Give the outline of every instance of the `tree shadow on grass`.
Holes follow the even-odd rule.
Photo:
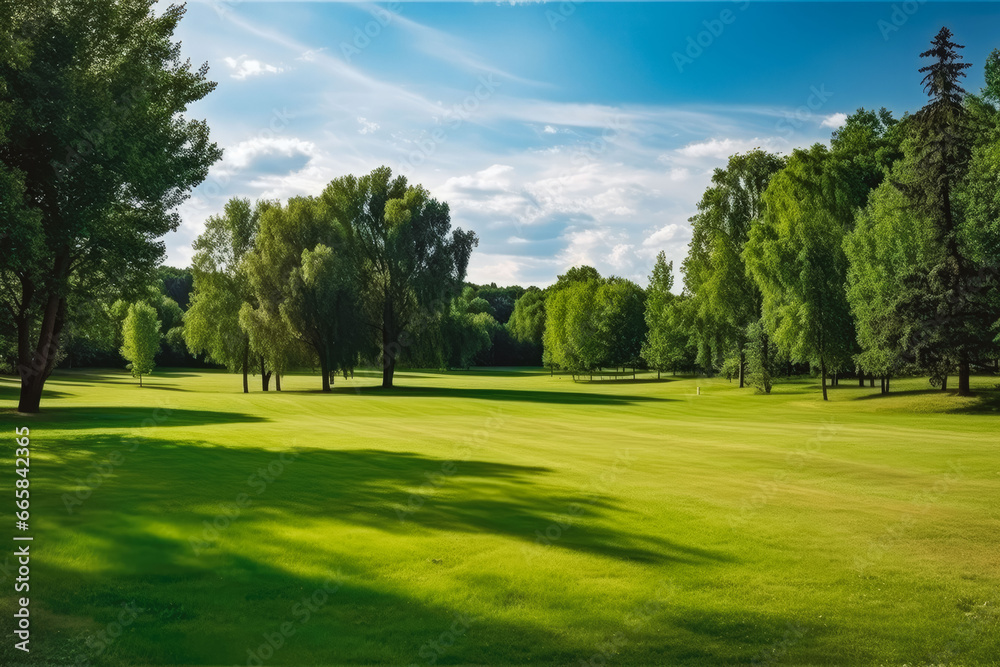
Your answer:
[[[946,391],[930,387],[923,389],[892,391],[886,395],[878,392],[854,398],[853,400],[865,401],[878,400],[891,400],[895,398],[914,398],[918,397],[937,398],[941,399],[940,409],[933,411],[943,413],[952,414],[997,416],[1000,411],[1000,391],[992,389],[973,388],[973,395],[962,400],[957,395],[957,389],[950,389]],[[949,406],[949,401],[963,400],[961,405]]]
[[[49,427],[60,430],[120,429],[145,429],[150,426],[163,427],[177,427],[204,426],[222,424],[242,424],[267,422],[267,418],[244,413],[171,408],[167,406],[92,407],[57,407],[45,408],[43,403],[43,411],[36,415],[21,415],[38,427]]]
[[[20,394],[20,383],[16,379],[10,382],[0,382],[0,401],[8,400],[15,402],[19,400]],[[63,398],[69,396],[69,393],[47,388],[43,390],[42,399],[43,403],[48,400]]]
[[[571,391],[553,391],[506,389],[490,389],[428,386],[398,386],[388,389],[377,386],[353,387],[335,387],[331,393],[371,395],[372,394],[401,397],[440,398],[459,398],[489,401],[591,405],[629,405],[638,403],[667,402],[674,399],[653,396],[622,395]]]
[[[490,610],[491,617],[478,617],[436,657],[439,664],[573,664],[592,658],[615,632],[624,632],[629,642],[617,647],[631,664],[696,664],[745,663],[780,640],[789,619],[738,612],[699,612],[692,626],[690,611],[667,604],[638,623],[598,604],[579,609],[579,627],[564,627],[554,609],[565,603],[543,590],[524,590],[511,572],[528,573],[552,557],[524,558],[517,544],[530,544],[581,497],[544,483],[550,469],[474,460],[455,462],[456,470],[425,495],[425,503],[401,521],[396,511],[432,474],[446,469],[447,461],[417,454],[367,450],[302,449],[295,460],[281,459],[278,451],[155,441],[131,454],[69,514],[58,499],[77,490],[86,460],[105,461],[116,445],[110,436],[80,435],[65,443],[73,459],[40,464],[33,480],[46,491],[38,500],[39,537],[48,539],[53,556],[37,563],[37,580],[46,584],[38,602],[48,614],[40,625],[39,645],[55,659],[71,662],[87,648],[86,639],[116,620],[124,604],[132,602],[144,610],[122,636],[89,660],[93,664],[241,664],[288,620],[296,628],[268,664],[427,664],[427,646],[452,628],[457,615]],[[454,578],[461,590],[448,597],[384,571],[372,554],[345,549],[336,535],[350,532],[351,525],[384,531],[388,544],[446,534],[485,534],[515,538],[497,570],[484,569],[485,579]],[[712,567],[733,560],[726,554],[628,531],[615,499],[597,495],[587,505],[578,522],[545,548],[583,552],[610,559]],[[340,570],[342,586],[305,622],[294,606],[321,588],[327,575]],[[392,566],[412,570],[415,581],[438,576],[444,566],[402,553]],[[224,523],[215,539],[203,532],[243,493],[251,495],[252,505]],[[258,494],[249,478],[269,469],[272,481]],[[332,531],[329,542],[316,541],[314,531]],[[9,646],[2,647],[0,657],[15,657]],[[191,539],[208,540],[199,552]]]

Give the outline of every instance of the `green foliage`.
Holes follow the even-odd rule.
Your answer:
[[[808,361],[820,367],[826,399],[825,373],[844,367],[850,361],[854,343],[854,328],[844,290],[848,262],[841,247],[853,215],[850,199],[843,196],[840,186],[844,165],[833,159],[826,148],[818,144],[808,151],[796,150],[783,170],[772,179],[764,196],[766,208],[762,221],[752,229],[744,254],[747,266],[763,296],[763,320],[767,331],[779,348],[795,361]]]
[[[366,319],[379,335],[383,368],[383,385],[390,388],[396,363],[410,337],[408,329],[434,320],[445,308],[453,296],[461,291],[472,250],[478,242],[476,234],[458,229],[452,230],[448,205],[432,198],[421,186],[408,186],[404,176],[393,178],[389,167],[380,167],[364,177],[346,176],[332,181],[321,196],[322,203],[345,228],[352,252],[356,255],[366,289],[363,298]]]
[[[784,158],[757,149],[747,153],[732,156],[725,169],[715,169],[711,184],[698,205],[698,214],[691,218],[692,236],[689,253],[682,266],[686,290],[692,297],[691,309],[696,322],[692,334],[699,351],[699,360],[703,366],[710,368],[728,354],[742,355],[748,326],[760,318],[762,300],[757,285],[747,272],[743,251],[752,229],[762,212],[762,197],[773,176],[784,164]]]
[[[353,258],[342,247],[339,253],[320,242],[311,250],[307,248],[302,251],[299,265],[294,267],[289,276],[287,297],[279,307],[282,318],[289,328],[310,345],[318,357],[323,378],[323,390],[329,391],[328,379],[331,372],[353,370],[357,364],[365,333],[358,319],[360,307],[360,287]]]
[[[164,253],[158,238],[178,226],[177,205],[205,178],[210,165],[221,157],[204,122],[185,119],[184,112],[216,87],[207,78],[207,65],[193,70],[172,36],[185,11],[181,5],[155,11],[149,2],[122,2],[115,0],[75,1],[52,3],[31,2],[13,10],[6,2],[0,51],[0,227],[0,283],[0,299],[11,314],[9,323],[19,330],[20,365],[36,370],[23,376],[21,409],[37,412],[43,383],[57,361],[59,344],[72,316],[69,307],[109,288],[121,289],[146,280]]]
[[[155,358],[160,346],[160,322],[157,318],[156,310],[147,304],[140,302],[129,306],[128,311],[123,323],[122,332],[123,344],[120,352],[123,358],[127,360],[133,377],[139,377],[141,387],[141,376],[152,372]]]
[[[633,282],[620,278],[610,278],[599,287],[594,304],[595,310],[591,315],[596,322],[597,335],[601,343],[601,354],[596,365],[618,367],[633,366],[640,364],[641,350],[647,334],[645,315],[646,292]]]
[[[227,202],[223,215],[209,217],[204,231],[194,242],[195,253],[192,266],[193,284],[190,306],[184,316],[184,338],[190,351],[194,354],[204,353],[210,361],[226,366],[232,372],[242,371],[246,375],[253,366],[250,356],[250,339],[240,320],[240,312],[244,304],[252,299],[251,284],[243,266],[244,259],[253,248],[262,216],[273,204],[259,201],[255,207],[246,199],[235,198]]]
[[[536,287],[529,287],[525,292],[515,303],[513,312],[508,323],[509,330],[516,340],[542,345],[546,322],[546,311],[545,306],[546,292]]]
[[[165,266],[160,266],[157,271],[157,275],[160,280],[162,293],[172,299],[184,310],[188,308],[193,285],[193,275],[190,269],[181,269]]]
[[[683,323],[679,307],[682,298],[672,293],[674,280],[673,273],[673,263],[666,261],[665,253],[661,251],[657,256],[650,279],[644,316],[647,328],[646,338],[641,349],[641,356],[650,367],[660,371],[676,368],[689,354],[690,333]]]
[[[756,389],[757,393],[770,394],[780,361],[780,351],[771,339],[763,323],[759,321],[751,324],[747,331],[746,360],[746,384]]]
[[[997,266],[989,260],[990,232],[990,196],[983,197],[983,169],[995,171],[996,165],[973,164],[974,154],[981,160],[992,152],[987,148],[976,149],[976,135],[989,137],[993,132],[973,131],[982,114],[971,113],[965,104],[965,92],[958,83],[969,63],[962,63],[949,29],[943,27],[922,57],[931,58],[931,64],[920,69],[931,101],[915,115],[907,177],[898,184],[913,213],[928,220],[933,234],[933,249],[919,266],[915,266],[903,280],[904,290],[898,304],[903,330],[903,347],[917,365],[942,375],[942,368],[959,367],[959,394],[969,394],[970,363],[989,357],[995,350],[991,328],[998,315],[996,294]],[[971,168],[975,168],[968,192],[963,192]],[[965,216],[964,203],[972,215]]]
[[[891,182],[886,182],[872,193],[867,206],[858,213],[854,229],[844,238],[844,249],[849,262],[847,278],[847,296],[857,327],[857,339],[862,349],[855,357],[857,365],[869,374],[882,376],[898,374],[906,365],[901,345],[903,337],[903,323],[899,317],[898,302],[904,287],[904,278],[925,261],[931,248],[931,227],[926,219],[913,213],[902,193]],[[900,164],[894,172],[898,178],[904,166]]]

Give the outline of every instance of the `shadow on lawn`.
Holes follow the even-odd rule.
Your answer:
[[[865,401],[874,400],[890,400],[894,398],[932,397],[941,398],[940,412],[952,414],[981,415],[997,416],[996,413],[1000,412],[1000,391],[992,389],[973,388],[973,395],[964,400],[973,399],[974,403],[963,402],[963,405],[949,406],[948,401],[957,399],[957,389],[950,389],[946,391],[929,387],[925,389],[894,391],[884,395],[878,392],[854,398],[853,400]]]
[[[661,397],[607,394],[586,392],[529,390],[415,386],[397,386],[390,389],[385,389],[379,386],[351,387],[339,387],[335,385],[331,393],[396,396],[403,397],[442,398],[460,398],[490,401],[593,405],[624,405],[653,402],[664,402],[674,400]]]
[[[35,415],[22,415],[25,419],[29,419],[37,426],[44,426],[62,430],[114,429],[122,428],[139,429],[152,424],[158,427],[204,426],[222,424],[261,423],[269,420],[262,417],[244,413],[171,408],[167,406],[151,405],[147,407],[47,407],[43,404],[41,412]]]
[[[544,483],[547,468],[461,460],[456,471],[404,522],[393,511],[445,461],[413,453],[302,449],[258,496],[248,485],[248,477],[278,461],[277,451],[154,442],[133,455],[72,516],[53,506],[40,509],[63,557],[40,561],[36,569],[46,588],[41,603],[48,612],[38,642],[56,660],[73,660],[86,646],[84,639],[116,619],[123,603],[134,602],[145,610],[126,634],[90,663],[113,665],[145,664],[152,655],[160,664],[240,664],[286,621],[293,621],[296,631],[275,654],[274,664],[429,664],[426,646],[454,626],[456,616],[491,608],[490,617],[477,619],[437,657],[437,664],[574,664],[596,657],[617,632],[626,638],[614,647],[621,664],[691,664],[748,663],[780,642],[790,619],[752,613],[693,610],[668,599],[642,622],[608,613],[597,589],[578,627],[563,628],[547,591],[526,589],[512,573],[547,564],[547,557],[527,561],[515,545],[502,561],[513,566],[474,580],[454,574],[461,592],[453,596],[428,595],[418,586],[404,586],[398,572],[382,572],[374,554],[348,552],[333,538],[326,549],[293,530],[329,520],[382,530],[394,537],[424,538],[430,533],[489,533],[528,543],[571,503],[582,500]],[[581,521],[549,548],[581,551],[613,559],[687,563],[706,567],[733,559],[724,554],[626,530],[615,519],[616,502],[600,496],[588,504]],[[52,499],[75,488],[84,459],[103,460],[114,446],[110,438],[88,435],[67,441],[75,460],[65,465],[40,465],[35,477]],[[241,493],[250,492],[254,502],[199,555],[190,544]],[[322,572],[342,571],[343,584],[306,624],[293,614],[294,605],[323,585]],[[443,546],[443,564],[401,553],[397,564],[417,579],[434,578],[454,565]],[[73,569],[75,549],[96,564]],[[598,640],[581,641],[579,629],[596,627]],[[452,607],[464,598],[472,608]]]

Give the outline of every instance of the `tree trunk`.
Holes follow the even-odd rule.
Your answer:
[[[828,400],[827,387],[826,381],[827,375],[827,371],[825,361],[821,360],[821,379],[823,398],[824,402]]]
[[[248,375],[249,359],[249,342],[246,342],[243,355],[243,393],[249,393]]]
[[[320,359],[322,383],[322,392],[331,392],[329,364],[326,358]]]
[[[382,342],[383,356],[383,375],[382,388],[392,388],[396,359],[395,351],[391,348],[397,343],[394,339],[395,327],[395,320],[392,305],[387,296],[386,296],[383,309],[383,325],[382,330],[383,338]]]
[[[19,322],[19,362],[18,371],[21,377],[21,387],[18,410],[25,413],[39,413],[41,397],[45,382],[51,374],[54,367],[59,347],[58,343],[65,320],[66,300],[52,294],[47,302],[40,328],[38,342],[35,350],[31,352],[30,320],[24,320],[23,329]]]
[[[140,387],[144,386],[142,384],[142,374],[140,373],[138,377],[140,386]]]
[[[865,379],[863,371],[858,370],[859,387],[863,388],[865,385]]]
[[[261,357],[261,371],[262,391],[265,392],[269,391],[269,385],[272,373],[266,370],[265,362],[263,357]]]
[[[890,391],[890,387],[891,375],[887,375],[886,377],[885,384],[885,392],[887,395]]]
[[[959,370],[958,393],[959,396],[971,396],[970,375],[970,365],[967,358],[963,358],[959,364]]]
[[[875,384],[875,375],[871,375],[869,376],[870,388],[874,388]]]
[[[739,387],[744,389],[745,383],[745,352],[741,350],[739,360]]]
[[[948,391],[947,390],[948,380],[948,376],[946,373],[942,378],[942,382],[941,389],[944,392]]]
[[[281,390],[281,375],[276,373],[275,376],[275,385],[276,391],[280,392]]]

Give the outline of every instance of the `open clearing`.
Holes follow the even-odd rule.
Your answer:
[[[75,661],[82,653],[93,665],[518,664],[997,664],[1000,630],[1000,396],[993,378],[973,378],[980,395],[969,400],[928,390],[926,379],[897,380],[889,397],[845,379],[824,405],[814,379],[781,384],[767,397],[720,379],[577,383],[539,371],[493,370],[449,373],[398,373],[400,388],[382,392],[375,377],[338,378],[333,395],[320,394],[316,376],[287,376],[281,393],[239,393],[240,377],[219,372],[157,371],[141,390],[124,372],[60,372],[47,383],[42,415],[17,417],[15,380],[0,378],[0,423],[8,441],[2,449],[2,494],[12,506],[14,425],[32,428],[32,665]],[[125,603],[140,609],[116,638],[107,635]],[[11,609],[13,571],[3,573],[2,595]],[[19,660],[8,639],[0,650],[3,665]]]

